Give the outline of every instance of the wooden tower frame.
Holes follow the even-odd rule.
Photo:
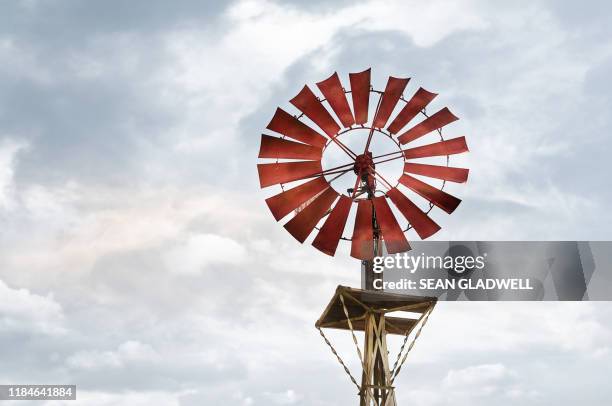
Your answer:
[[[338,286],[335,293],[315,325],[318,330],[359,391],[360,406],[396,406],[396,402],[394,382],[415,342],[427,321],[437,301],[436,297],[422,297],[396,294]],[[326,328],[350,330],[362,369],[361,383],[357,382],[322,330]],[[393,367],[389,362],[389,354],[387,343],[387,334],[404,336],[404,341]],[[400,317],[389,315],[395,312],[409,312],[419,316],[415,318]],[[355,330],[364,332],[363,346],[359,345]],[[407,347],[409,336],[416,329],[412,342]]]

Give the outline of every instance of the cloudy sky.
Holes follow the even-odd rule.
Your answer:
[[[388,75],[412,77],[414,85],[438,92],[437,107],[448,105],[462,119],[452,127],[453,134],[468,136],[470,181],[455,191],[465,200],[452,217],[436,214],[443,227],[438,239],[509,240],[610,240],[612,190],[609,179],[612,118],[612,33],[609,2],[537,1],[427,1],[107,1],[101,2],[25,0],[0,2],[0,383],[76,383],[79,400],[66,405],[304,405],[327,406],[356,402],[355,390],[312,326],[338,283],[359,286],[359,266],[343,252],[333,261],[308,245],[302,247],[272,219],[263,201],[270,193],[259,191],[255,168],[259,137],[277,105],[290,108],[287,102],[305,83],[312,84],[338,71],[345,82],[348,74],[372,67],[374,87],[383,88]],[[399,379],[398,401],[418,405],[609,405],[612,398],[609,376],[612,372],[612,306],[594,303],[443,303],[438,306]],[[357,368],[347,335],[331,334],[353,369]]]

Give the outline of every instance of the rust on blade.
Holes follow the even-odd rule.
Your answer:
[[[326,143],[326,138],[313,129],[290,114],[278,107],[267,128],[268,129],[284,135],[293,139],[316,147],[323,148]]]
[[[387,83],[384,93],[383,93],[381,102],[373,122],[373,127],[380,128],[384,127],[393,111],[410,79],[408,78],[396,78],[390,76]]]
[[[350,81],[354,115],[356,124],[365,124],[368,120],[368,114],[370,90],[371,72],[371,68],[359,73],[350,73],[349,75]]]
[[[464,168],[449,167],[406,162],[404,165],[404,172],[421,175],[434,178],[460,183],[465,183],[468,178],[469,170]]]
[[[402,230],[388,204],[385,196],[380,196],[373,199],[374,208],[376,215],[376,220],[381,230],[383,239],[388,253],[393,254],[403,252],[410,250],[410,246]]]
[[[374,258],[374,247],[372,222],[373,208],[371,200],[359,200],[352,238],[351,249],[350,255],[355,258],[365,260]]]
[[[295,142],[263,134],[261,141],[258,158],[290,159],[319,160],[322,158],[322,148],[315,147],[311,145]]]
[[[301,111],[327,134],[327,135],[333,139],[340,129],[340,127],[321,103],[316,96],[308,86],[304,86],[303,89],[289,102]]]
[[[330,105],[344,127],[349,127],[355,123],[355,120],[352,113],[339,77],[336,71],[329,78],[316,84]]]
[[[461,202],[461,200],[441,190],[434,187],[411,176],[406,174],[404,174],[400,177],[399,182],[446,212],[450,214],[454,211]]]
[[[435,130],[443,127],[448,124],[458,120],[458,117],[451,113],[449,109],[445,107],[404,133],[398,137],[398,140],[401,144],[405,144],[415,140]]]
[[[277,221],[281,220],[285,216],[305,202],[322,191],[329,187],[329,183],[321,176],[310,181],[266,199],[266,203]]]
[[[438,95],[421,88],[420,87],[410,100],[406,104],[387,128],[390,133],[396,134],[406,125],[434,99]]]
[[[352,204],[352,200],[345,196],[341,195],[338,201],[322,226],[312,244],[316,248],[327,255],[334,256],[339,242],[342,236]]]
[[[301,179],[305,177],[322,172],[321,161],[301,161],[299,162],[276,163],[264,164],[258,164],[257,166],[260,182],[260,186],[263,188],[276,184],[289,182]]]
[[[408,221],[415,230],[421,239],[425,239],[439,231],[441,227],[436,223],[424,212],[418,207],[407,197],[400,191],[396,188],[392,188],[387,193],[387,195]]]
[[[310,234],[320,220],[327,212],[338,196],[338,193],[330,187],[320,194],[314,200],[287,223],[284,227],[290,234],[300,242],[303,243]]]
[[[468,151],[468,149],[465,137],[460,137],[443,141],[403,150],[404,156],[407,159],[425,158],[426,157],[442,156],[459,154]]]

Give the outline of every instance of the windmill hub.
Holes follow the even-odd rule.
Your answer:
[[[355,174],[366,174],[364,173],[373,174],[375,166],[372,156],[371,152],[366,153],[368,154],[363,154],[356,157],[353,169]]]

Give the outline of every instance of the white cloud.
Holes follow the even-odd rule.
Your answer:
[[[202,272],[208,265],[215,264],[222,264],[239,265],[245,263],[247,256],[247,251],[242,245],[233,239],[212,234],[196,234],[187,237],[184,241],[170,249],[163,256],[164,262],[168,270],[181,274],[196,274]]]
[[[46,296],[42,296],[32,293],[26,289],[12,289],[0,279],[0,331],[7,332],[22,332],[38,334],[49,334],[54,335],[66,332],[63,326],[64,316],[61,305],[56,302],[52,294]]]
[[[121,368],[127,365],[137,363],[153,363],[159,360],[159,355],[150,345],[141,343],[137,341],[130,340],[123,343],[115,350],[111,351],[100,351],[96,350],[90,351],[80,351],[67,358],[66,363],[70,368],[88,370],[106,368]]]
[[[237,238],[246,238],[263,215],[239,205],[247,196],[224,191],[213,195],[204,187],[179,189],[172,187],[162,189],[145,187],[134,190],[120,190],[94,187],[72,182],[65,185],[54,187],[32,186],[23,191],[16,201],[18,215],[7,218],[4,235],[0,235],[0,242],[4,247],[0,256],[1,271],[11,269],[4,277],[13,283],[45,286],[50,283],[61,283],[54,274],[61,271],[64,282],[92,270],[97,261],[106,256],[128,251],[146,249],[158,249],[171,272],[196,273],[207,264],[239,264],[245,261],[247,250]],[[187,230],[191,227],[196,227],[191,235]],[[205,232],[212,229],[220,235]],[[200,222],[203,226],[192,226]]]
[[[328,60],[333,54],[324,49],[342,29],[360,29],[366,32],[377,32],[392,29],[403,33],[422,46],[430,46],[456,31],[481,29],[485,26],[471,2],[457,4],[439,1],[426,3],[397,1],[391,2],[370,1],[347,6],[331,11],[325,9],[314,11],[279,4],[266,0],[242,0],[230,7],[219,23],[232,28],[220,33],[210,27],[182,29],[167,33],[164,42],[173,59],[173,63],[166,67],[158,80],[164,88],[162,95],[168,104],[183,106],[183,121],[173,132],[176,150],[184,152],[222,152],[230,154],[235,145],[239,120],[253,111],[282,84],[283,75],[292,64],[315,50],[322,52],[311,60],[320,70],[304,81],[322,80],[321,73],[330,74],[332,69]],[[425,14],[428,18],[422,18],[415,10]]]
[[[450,370],[447,374],[444,380],[444,384],[448,389],[455,390],[472,390],[496,384],[508,378],[509,372],[504,364],[487,364],[467,367],[459,370]]]
[[[56,332],[68,320],[86,351],[71,350],[62,367],[75,377],[106,370],[117,372],[159,361],[156,372],[168,381],[183,381],[180,371],[202,364],[226,367],[245,362],[246,374],[229,369],[222,385],[224,401],[245,405],[264,403],[329,405],[349,401],[354,392],[312,326],[338,283],[359,285],[359,263],[342,254],[334,260],[294,241],[269,215],[258,194],[236,190],[236,184],[204,185],[180,174],[199,172],[177,157],[195,156],[198,167],[216,159],[222,161],[214,175],[229,177],[236,166],[254,168],[255,150],[249,160],[231,155],[244,144],[245,134],[237,133],[243,120],[281,89],[296,93],[303,83],[311,84],[337,68],[334,58],[341,49],[352,51],[351,34],[375,35],[376,45],[392,56],[372,61],[377,72],[391,64],[401,64],[411,73],[412,55],[396,57],[402,49],[430,50],[443,75],[457,68],[467,70],[464,78],[452,74],[444,95],[471,95],[485,110],[468,125],[473,169],[466,200],[489,197],[485,210],[478,206],[478,238],[538,233],[538,227],[573,227],[581,212],[603,210],[596,197],[568,194],[560,184],[513,181],[517,172],[539,167],[541,160],[572,154],[571,142],[552,139],[559,118],[572,112],[573,102],[583,96],[581,80],[585,70],[595,63],[590,43],[576,37],[582,51],[578,57],[567,44],[568,38],[541,4],[508,6],[501,13],[472,2],[365,2],[302,8],[270,1],[240,1],[207,25],[171,24],[143,46],[137,35],[97,32],[91,49],[72,49],[62,62],[39,63],[42,57],[30,52],[27,41],[0,40],[0,59],[8,61],[0,70],[44,92],[60,76],[65,82],[91,81],[91,98],[98,98],[94,82],[128,77],[166,112],[179,118],[155,140],[133,113],[147,106],[131,105],[123,118],[142,142],[132,151],[134,164],[147,170],[127,187],[63,180],[54,183],[24,184],[14,191],[15,162],[21,148],[36,148],[38,143],[0,145],[0,206],[14,210],[2,222],[0,269],[13,285],[30,287],[16,290],[0,284],[1,328],[30,332]],[[585,381],[608,373],[611,334],[604,304],[491,304],[441,303],[410,357],[397,393],[413,395],[417,405],[457,404],[452,396],[464,384],[493,387],[502,399],[530,399],[536,392],[518,380],[507,386],[499,382],[514,377],[515,364],[528,365],[533,357],[552,370],[573,362],[592,362],[589,374],[576,374]],[[164,298],[186,308],[184,317],[150,304],[162,302],[146,278],[126,286],[123,296],[119,285],[133,281],[102,261],[109,258],[120,262],[132,252],[159,253],[166,268]],[[79,392],[79,403],[90,405],[180,405],[181,393],[146,391],[113,393],[97,390]],[[203,282],[206,269],[244,266],[254,260],[237,289],[231,272],[221,273],[213,291],[190,298],[191,285]],[[434,47],[455,34],[482,30],[481,39],[455,37],[452,44],[481,51],[462,57],[463,64]],[[490,207],[499,201],[524,206],[523,223]],[[236,312],[217,311],[211,296],[235,300]],[[33,294],[53,285],[62,287],[63,309],[54,297]],[[101,333],[94,329],[107,321],[88,316],[111,316],[121,329]],[[101,301],[95,265],[98,278],[117,278]],[[465,405],[491,404],[490,399],[462,394]],[[458,234],[468,229],[458,212],[450,232]],[[53,103],[81,96],[58,88]],[[541,226],[530,210],[549,213]],[[543,349],[564,359],[540,359]],[[210,392],[202,389],[202,404],[212,404]],[[312,380],[303,380],[307,368],[318,369]],[[292,69],[308,66],[294,81]],[[15,351],[25,351],[25,343],[15,343]],[[355,356],[349,337],[346,353]],[[41,371],[54,378],[56,370]],[[180,361],[164,365],[165,358]]]
[[[9,209],[13,206],[14,192],[13,178],[14,174],[14,168],[16,157],[19,151],[26,148],[27,144],[9,139],[5,138],[6,139],[0,139],[0,209]]]
[[[604,353],[612,337],[612,331],[605,322],[596,303],[548,302],[531,303],[511,302],[447,302],[443,302],[438,304],[416,346],[419,350],[410,355],[410,363],[429,364],[438,362],[449,357],[462,358],[462,354],[467,352],[481,360],[492,360],[491,354],[505,354],[510,357],[519,356],[531,351],[552,352],[574,356],[583,359],[590,358]],[[462,339],[448,339],[460,333]]]
[[[450,369],[442,380],[440,387],[435,387],[434,382],[429,382],[419,389],[409,391],[408,396],[418,405],[443,405],[447,404],[466,405],[490,402],[501,404],[517,401],[532,401],[538,397],[539,393],[525,384],[516,373],[501,363],[473,365],[456,369]]]
[[[355,15],[355,19],[360,22],[356,25],[361,29],[374,31],[397,30],[412,38],[416,45],[424,47],[429,47],[453,33],[465,30],[481,30],[487,27],[487,23],[479,12],[476,2],[472,1],[455,2],[433,1],[428,2],[396,0],[392,1],[370,1],[347,10],[347,13]]]
[[[149,406],[153,405],[174,406],[181,406],[181,396],[188,392],[182,392],[176,393],[164,391],[133,391],[111,392],[84,390],[77,390],[77,400],[65,401],[50,401],[42,404],[46,406],[72,406],[76,405],[97,406]]]
[[[272,404],[285,405],[289,405],[296,404],[302,400],[303,396],[297,393],[293,389],[289,389],[283,392],[273,393],[267,392],[263,394]]]

